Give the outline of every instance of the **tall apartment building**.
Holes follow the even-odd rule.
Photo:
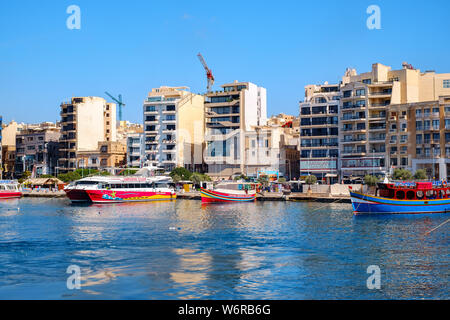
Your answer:
[[[444,180],[450,180],[450,96],[441,96],[438,100],[405,104],[392,105],[389,111],[388,124],[389,131],[388,136],[388,162],[392,168],[402,168],[410,170],[414,172],[419,169],[425,169],[427,173],[428,177]],[[448,82],[450,88],[450,76]]]
[[[450,74],[437,74],[433,71],[421,72],[405,62],[401,70],[394,70],[390,67],[377,63],[372,65],[372,71],[358,75],[354,69],[348,69],[343,77],[341,89],[342,95],[340,114],[340,135],[341,171],[342,177],[361,176],[368,174],[378,174],[388,172],[391,166],[403,161],[405,155],[405,146],[412,141],[410,132],[411,128],[408,124],[408,113],[396,114],[397,128],[390,128],[386,125],[390,120],[390,111],[393,105],[398,105],[430,101],[438,101],[440,96],[450,94],[450,88],[445,87],[446,80],[450,80]],[[396,130],[397,139],[391,148],[391,130]],[[393,149],[396,156],[387,161]]]
[[[16,149],[15,174],[20,175],[27,171],[32,172],[34,168],[37,176],[45,174],[50,175],[55,175],[58,160],[60,132],[60,128],[58,124],[53,124],[45,123],[38,127],[28,127],[20,131],[16,135],[16,141],[15,145]]]
[[[70,102],[61,103],[61,129],[60,150],[59,171],[61,173],[74,170],[79,167],[77,153],[84,151],[90,151],[97,150],[99,142],[115,142],[117,138],[116,127],[116,105],[113,103],[107,103],[105,99],[98,97],[73,97]]]
[[[241,173],[245,173],[246,156],[245,151],[245,135],[247,131],[253,131],[252,127],[266,124],[267,120],[267,106],[266,89],[249,82],[236,82],[222,85],[223,91],[219,91],[207,93],[205,104],[206,138],[205,162],[208,166],[208,174],[215,177],[227,178],[235,174]]]
[[[203,163],[204,125],[204,97],[190,92],[188,87],[163,87],[152,89],[145,101],[143,107],[144,118],[145,148],[146,159],[147,163],[163,168],[167,171],[170,171],[177,167],[184,167],[192,171],[202,171]]]
[[[322,85],[309,85],[305,87],[305,101],[300,103],[300,175],[314,175],[319,179],[324,180],[326,179],[331,182],[337,182],[338,178],[339,138],[339,107],[341,96],[340,89],[340,85],[326,83]]]

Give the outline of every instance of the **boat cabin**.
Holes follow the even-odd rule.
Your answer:
[[[380,197],[398,200],[427,200],[446,199],[450,199],[450,188],[446,182],[439,182],[406,182],[384,183],[379,183],[375,195]]]

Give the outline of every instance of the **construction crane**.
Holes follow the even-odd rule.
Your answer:
[[[197,55],[204,68],[206,72],[207,80],[207,92],[210,92],[212,87],[214,84],[214,80],[215,80],[211,70],[210,70],[200,52],[198,55]]]
[[[122,100],[122,96],[123,95],[119,94],[117,99],[113,96],[107,92],[105,92],[110,98],[118,104],[119,110],[119,122],[122,121],[122,107],[126,106],[125,105]]]

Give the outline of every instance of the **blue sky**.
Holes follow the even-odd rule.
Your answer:
[[[0,112],[5,122],[12,120],[27,122],[54,121],[59,120],[59,104],[73,96],[105,96],[104,91],[122,95],[127,105],[124,110],[124,118],[133,122],[142,122],[142,103],[151,88],[163,85],[175,86],[188,85],[194,93],[204,92],[206,87],[205,73],[196,56],[198,52],[202,53],[216,77],[215,90],[222,84],[235,80],[250,81],[267,88],[269,115],[280,113],[298,114],[298,102],[303,99],[305,85],[339,81],[347,67],[355,67],[359,73],[369,71],[372,63],[378,62],[400,68],[403,60],[422,70],[434,69],[438,72],[450,72],[450,49],[448,17],[450,6],[449,1],[391,1],[365,0],[345,1],[202,1],[159,1],[53,0],[30,1],[17,0],[0,2]],[[74,4],[81,8],[81,30],[70,30],[66,28],[67,7]],[[370,30],[366,27],[367,7],[374,4],[381,8],[381,30]]]

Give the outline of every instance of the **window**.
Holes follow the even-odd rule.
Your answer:
[[[440,126],[440,121],[438,120],[433,120],[432,125],[433,123],[433,129],[435,130],[439,130]]]
[[[358,89],[357,91],[356,89],[356,94],[354,95],[359,96],[364,96],[365,94],[365,89]]]
[[[422,134],[417,134],[416,137],[416,144],[421,144],[423,143],[423,139],[421,138],[423,138]]]
[[[422,110],[420,109],[416,109],[415,111],[416,117],[418,117],[422,115]]]
[[[448,80],[443,80],[443,87],[446,88],[450,88],[450,79],[446,79]]]
[[[363,79],[362,82],[366,84],[371,84],[371,79]]]

